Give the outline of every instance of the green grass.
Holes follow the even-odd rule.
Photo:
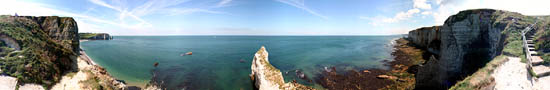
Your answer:
[[[66,74],[66,76],[71,77],[72,77],[78,73],[76,72],[70,72]]]
[[[88,39],[93,37],[97,35],[97,33],[79,33],[80,39]]]
[[[550,63],[550,54],[548,53],[544,53],[546,54],[541,55],[541,57],[544,61],[546,63]]]
[[[89,87],[94,90],[104,90],[101,84],[100,85],[100,81],[97,77],[93,76],[93,74],[89,71],[82,71],[84,72],[88,75],[87,80],[82,81],[78,82]]]
[[[473,74],[467,77],[463,80],[458,82],[448,90],[477,90],[483,87],[483,85],[486,85],[490,83],[494,80],[491,75],[494,70],[500,65],[507,61],[508,61],[507,56],[502,55],[496,57],[488,63],[482,68]]]

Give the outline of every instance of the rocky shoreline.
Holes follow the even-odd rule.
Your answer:
[[[80,51],[80,55],[78,59],[79,64],[79,69],[84,70],[88,70],[97,78],[101,80],[106,80],[107,84],[105,85],[113,85],[115,90],[161,90],[159,86],[156,85],[158,84],[152,83],[148,84],[144,86],[128,86],[123,82],[122,81],[117,79],[112,76],[103,68],[94,62],[84,51]],[[83,42],[88,41],[90,40],[80,40],[80,42]],[[86,63],[81,64],[81,61]]]
[[[58,83],[52,87],[52,90],[61,90],[65,89],[78,90],[99,89],[116,90],[126,90],[127,86],[122,82],[118,80],[113,77],[103,68],[95,63],[85,52],[81,50],[77,59],[77,65],[78,69],[73,72],[68,73],[63,76],[59,83]],[[80,42],[85,42],[81,40]]]
[[[424,62],[422,55],[424,51],[413,46],[409,42],[403,38],[400,38],[396,40],[395,39],[394,50],[391,55],[395,57],[393,61],[384,60],[385,65],[390,67],[390,70],[378,69],[352,70],[348,71],[344,73],[338,73],[334,67],[329,70],[325,70],[315,81],[320,84],[325,88],[331,90],[366,90],[389,89],[395,89],[399,90],[406,89],[414,89],[415,81],[414,74],[416,65]]]

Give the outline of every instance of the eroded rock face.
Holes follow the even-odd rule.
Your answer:
[[[14,48],[16,51],[3,52],[6,53],[11,53],[11,56],[4,56],[5,60],[0,62],[4,63],[2,68],[4,73],[11,76],[17,76],[19,81],[22,83],[34,83],[49,86],[53,85],[60,80],[61,76],[64,72],[71,71],[76,68],[76,59],[79,46],[78,37],[78,31],[76,23],[71,17],[43,16],[38,17],[30,16],[14,16],[0,15],[0,35],[1,41],[11,48]]]
[[[53,40],[65,47],[71,49],[75,52],[73,53],[78,53],[79,49],[78,29],[76,21],[71,17],[67,17],[49,16],[41,16],[37,17],[33,16],[21,16],[32,20],[36,23],[39,24],[40,28]]]
[[[309,87],[296,83],[284,83],[284,80],[281,71],[270,64],[268,58],[268,53],[265,48],[265,47],[262,46],[256,53],[252,62],[252,63],[251,67],[252,71],[250,75],[251,78],[254,82],[255,87],[259,89],[260,90],[313,90],[313,88]]]
[[[497,18],[504,13],[510,13],[505,11],[492,10],[488,9],[478,9],[476,10],[472,10],[462,11],[456,15],[449,17],[446,21],[444,25],[417,29],[409,32],[409,37],[414,44],[424,48],[435,55],[437,57],[430,57],[426,64],[420,67],[416,77],[416,88],[431,88],[444,89],[453,85],[458,80],[476,71],[487,62],[501,53],[505,36],[501,33],[506,27],[508,23],[496,22]]]

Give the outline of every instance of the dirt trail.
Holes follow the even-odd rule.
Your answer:
[[[494,71],[492,75],[495,79],[496,84],[494,89],[497,90],[532,90],[531,78],[528,74],[528,72],[526,68],[526,64],[521,62],[520,63],[521,59],[516,57],[508,57],[509,61],[508,61],[501,65]]]
[[[492,75],[495,79],[496,86],[495,84],[494,90],[550,90],[550,77],[542,77],[537,79],[533,78],[529,75],[529,73],[526,68],[527,64],[520,62],[521,60],[520,58],[514,57],[508,57],[509,61],[508,61],[501,65],[494,71]]]

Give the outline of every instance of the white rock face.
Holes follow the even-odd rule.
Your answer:
[[[15,90],[17,82],[17,79],[14,77],[7,76],[1,75],[0,76],[0,90]]]
[[[256,53],[252,62],[251,69],[252,71],[250,75],[251,79],[253,80],[256,87],[260,90],[314,90],[313,88],[301,85],[302,84],[292,83],[284,83],[284,80],[282,74],[279,69],[276,68],[272,66],[269,62],[268,57],[268,52],[264,49],[266,48],[262,46]]]
[[[253,58],[251,69],[252,69],[251,76],[253,78],[255,82],[255,86],[261,90],[277,90],[281,89],[284,84],[284,80],[281,72],[270,64],[268,58],[268,52],[264,49],[266,48],[262,46],[259,51],[255,54],[254,59]]]
[[[35,84],[25,84],[21,86],[20,85],[19,90],[45,90],[41,85]]]
[[[425,65],[420,67],[416,76],[416,84],[418,88],[440,86],[434,88],[439,88],[444,89],[451,86],[454,79],[459,78],[468,72],[472,72],[471,67],[478,67],[474,65],[486,59],[489,60],[501,54],[504,40],[501,33],[506,27],[508,23],[497,23],[495,17],[499,17],[503,12],[508,14],[510,13],[497,10],[481,9],[479,10],[463,11],[456,15],[454,15],[448,18],[444,25],[425,28],[422,28],[409,32],[409,37],[413,43],[428,50],[430,52],[439,57],[427,62]]]

